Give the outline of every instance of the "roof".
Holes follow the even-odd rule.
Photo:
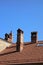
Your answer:
[[[0,64],[5,64],[3,65],[7,64],[11,65],[9,64],[18,64],[31,63],[43,63],[43,46],[41,47],[42,46],[37,46],[37,44],[43,43],[41,40],[40,42],[36,43],[32,44],[34,43],[28,42],[24,42],[24,47],[22,52],[17,52],[16,49],[16,42],[14,45],[12,42],[12,46],[9,47],[4,50],[2,50],[4,51],[0,53]]]

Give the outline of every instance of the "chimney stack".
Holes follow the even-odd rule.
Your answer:
[[[37,43],[37,32],[31,32],[31,42],[33,43]]]
[[[24,32],[20,29],[18,29],[17,32],[17,38],[16,49],[19,53],[20,52],[23,50],[23,34]]]
[[[12,33],[11,31],[8,35],[6,32],[5,36],[5,40],[12,43]]]
[[[8,42],[12,42],[12,30],[9,34]]]
[[[6,42],[7,41],[9,36],[6,32],[5,37]]]

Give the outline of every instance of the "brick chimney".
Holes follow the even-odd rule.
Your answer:
[[[31,32],[31,42],[33,43],[37,43],[37,32]]]
[[[23,50],[23,34],[24,32],[20,29],[18,29],[17,32],[17,41],[16,46],[16,50],[20,52]]]

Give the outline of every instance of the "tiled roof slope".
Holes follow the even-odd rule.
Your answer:
[[[12,46],[8,48],[7,48],[2,52],[0,54],[0,64],[4,65],[9,64],[9,65],[12,64],[18,64],[31,63],[41,63],[39,62],[43,63],[43,46],[41,47],[40,45],[38,48],[37,44],[39,43],[43,43],[41,41],[37,43],[32,44],[34,43],[26,43],[28,42],[24,43],[24,47],[22,52],[17,52],[16,49],[16,44],[12,44]]]

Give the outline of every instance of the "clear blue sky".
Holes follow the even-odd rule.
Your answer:
[[[12,29],[14,39],[13,40],[15,43],[16,41],[17,33],[17,29],[20,28],[24,31],[24,41],[26,42],[27,40],[27,42],[31,40],[30,36],[31,38],[31,32],[33,31],[37,31],[38,33],[38,40],[43,40],[43,0],[0,0],[0,37],[3,38],[4,38],[4,34],[7,32],[8,34]]]

